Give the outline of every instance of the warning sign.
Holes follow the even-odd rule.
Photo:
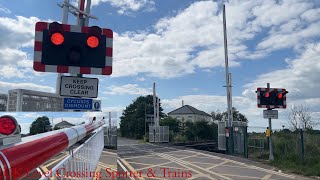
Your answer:
[[[88,78],[78,77],[66,76],[62,76],[61,79],[60,90],[60,94],[61,96],[78,97],[84,97],[97,98],[98,94],[98,79],[96,78]]]

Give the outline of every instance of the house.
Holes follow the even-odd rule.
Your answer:
[[[63,120],[63,121],[60,122],[56,124],[54,128],[57,129],[69,128],[75,125],[68,122]]]
[[[181,107],[168,113],[169,116],[173,118],[175,118],[181,121],[190,121],[194,122],[202,120],[204,120],[208,122],[211,122],[212,120],[212,116],[209,114],[203,111],[197,109],[189,105],[185,105]]]

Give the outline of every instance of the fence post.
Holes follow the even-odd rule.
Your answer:
[[[247,126],[245,126],[244,129],[244,157],[247,158],[248,158],[248,137],[247,130]]]
[[[304,130],[300,129],[300,133],[301,145],[301,155],[303,161],[304,159],[304,142],[303,135],[303,131]]]

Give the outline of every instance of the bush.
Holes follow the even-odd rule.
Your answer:
[[[180,135],[176,135],[173,140],[175,141],[173,142],[187,142],[187,137],[179,134]]]

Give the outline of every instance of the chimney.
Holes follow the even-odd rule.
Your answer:
[[[182,100],[182,108],[184,105],[184,100]]]

